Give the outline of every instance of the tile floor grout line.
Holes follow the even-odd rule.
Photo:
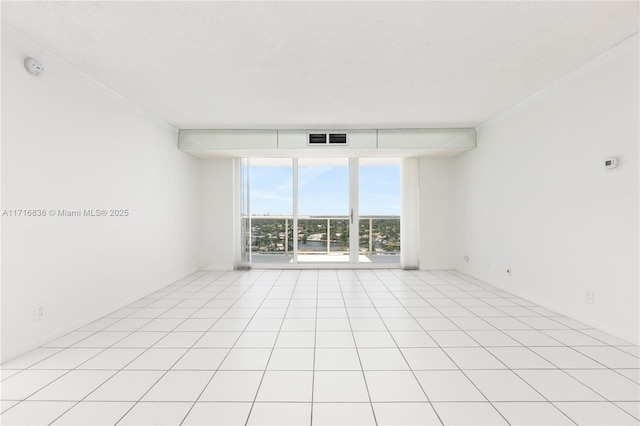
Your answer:
[[[244,424],[247,426],[251,417],[259,392],[267,372],[271,358],[279,337],[281,331],[284,323],[286,319],[286,314],[289,309],[291,305],[291,301],[295,292],[295,290],[299,283],[299,279],[300,273],[298,276],[292,290],[290,298],[279,328],[277,333],[268,358],[264,368],[263,373],[257,388],[256,387],[256,392]],[[274,283],[274,284],[269,292],[271,292],[278,283]],[[283,274],[283,270],[280,270],[279,276]]]
[[[532,389],[536,392],[549,403],[557,409],[561,413],[565,416],[571,421],[575,424],[577,424],[577,422],[573,420],[573,418],[568,415],[558,407],[544,395],[538,389],[533,386],[516,372],[503,362],[500,360],[490,351],[482,345],[480,346],[491,354],[495,358],[506,367],[507,370],[510,371],[518,377]],[[484,394],[476,385],[467,375],[462,369],[459,370],[466,376],[468,380],[474,384],[486,399],[486,397]],[[489,401],[496,411],[498,411],[503,418],[509,423],[500,410],[490,401]],[[556,365],[552,363],[544,357],[540,357],[546,361],[553,365],[558,369],[559,369]],[[530,349],[528,345],[522,346],[535,353],[535,352]],[[466,331],[462,329],[459,330],[463,331],[469,337],[473,339],[473,337],[468,335]],[[436,306],[434,308],[440,312]],[[536,355],[541,356],[537,352]],[[442,350],[446,353],[446,351]],[[563,342],[558,342],[561,343]],[[448,352],[447,355],[448,357]]]
[[[583,400],[577,401],[573,399],[560,399],[554,402],[563,403],[595,403],[600,404],[635,403],[638,401],[630,400],[600,401],[598,400]],[[494,401],[500,403],[526,403],[547,404],[549,401],[531,400],[502,399]],[[434,401],[434,403],[467,403],[486,404],[489,402],[480,400],[466,401],[452,399],[450,400],[442,400]],[[248,404],[249,402],[245,400],[209,400],[201,402],[208,403],[244,403]],[[126,400],[108,400],[93,400],[87,402],[106,403],[133,403],[136,401]],[[289,401],[275,400],[267,400],[259,402],[278,403],[286,403],[309,404],[309,402],[296,400]],[[44,399],[33,402],[75,402],[78,400],[72,399]],[[156,400],[144,401],[147,402],[153,402],[160,403],[164,402],[173,403],[189,403],[189,401],[181,400],[170,400],[160,399]],[[418,401],[409,401],[381,400],[380,403],[386,403],[410,404],[421,403]],[[336,401],[316,402],[319,404],[327,403],[340,404],[367,403],[360,401]],[[358,372],[361,370],[338,370],[343,371]],[[368,370],[371,371],[396,371],[394,370]],[[396,370],[399,371],[408,371],[406,370]]]
[[[640,415],[631,413],[630,410],[624,408],[619,405],[619,403],[623,403],[632,402],[636,404],[637,406],[638,402],[636,401],[610,401],[610,403],[611,403],[631,416],[637,420],[639,420],[640,422]]]
[[[370,406],[374,420],[375,425],[378,426],[378,421],[370,391],[364,368],[358,347],[357,342],[355,338],[355,333],[353,329],[351,319],[348,310],[346,306],[346,300],[344,297],[344,293],[342,284],[338,275],[338,284],[340,288],[342,299],[344,304],[348,322],[355,348],[361,368],[361,372],[369,400]],[[354,272],[355,279],[358,279],[357,274]]]
[[[460,272],[447,270],[437,271],[399,271],[384,269],[349,271],[350,276],[345,278],[345,271],[330,270],[332,277],[315,270],[315,309],[306,303],[314,298],[304,291],[296,294],[295,289],[301,281],[310,286],[299,270],[292,291],[286,290],[289,298],[282,298],[279,289],[280,284],[290,280],[281,280],[283,270],[279,271],[278,277],[262,281],[258,278],[266,275],[264,270],[257,276],[247,273],[237,275],[235,271],[220,274],[206,283],[202,283],[212,272],[193,273],[116,311],[125,316],[112,318],[105,316],[93,322],[108,319],[114,321],[92,332],[83,338],[60,348],[48,347],[52,349],[61,349],[27,367],[19,370],[2,381],[18,376],[25,371],[62,371],[62,375],[44,385],[22,399],[10,401],[15,403],[2,412],[3,414],[28,401],[29,398],[73,371],[98,372],[109,372],[113,373],[104,381],[96,386],[86,395],[79,400],[56,400],[52,402],[75,402],[52,421],[58,421],[111,379],[129,365],[161,341],[174,333],[201,333],[191,346],[176,347],[173,349],[184,349],[183,353],[168,369],[150,370],[129,369],[125,371],[155,371],[164,372],[147,390],[141,398],[148,394],[169,371],[200,371],[213,372],[207,383],[195,400],[191,401],[191,405],[181,421],[186,421],[196,404],[220,369],[221,365],[238,343],[253,320],[262,319],[280,320],[280,326],[276,335],[276,341],[272,344],[266,366],[261,371],[262,377],[245,421],[247,425],[257,399],[258,394],[267,371],[288,314],[295,302],[300,310],[290,318],[306,318],[304,309],[314,309],[314,338],[311,392],[311,422],[313,422],[316,362],[316,357],[319,319],[347,319],[360,367],[358,371],[362,373],[369,398],[370,407],[377,423],[376,415],[359,351],[359,349],[382,348],[378,346],[358,346],[355,337],[356,332],[353,328],[351,318],[363,319],[362,325],[367,325],[365,319],[376,319],[384,325],[385,333],[389,335],[409,368],[408,369],[376,370],[370,371],[410,371],[425,395],[435,414],[441,421],[440,416],[416,375],[418,371],[460,371],[485,399],[483,403],[488,403],[504,418],[503,413],[492,403],[517,402],[527,403],[527,401],[490,401],[472,380],[466,375],[465,371],[509,371],[530,388],[542,397],[542,401],[528,401],[549,405],[573,422],[576,422],[555,404],[562,403],[582,403],[605,404],[623,415],[637,419],[637,415],[630,412],[629,403],[637,403],[636,397],[630,400],[619,398],[608,399],[604,396],[608,391],[602,394],[577,377],[598,377],[596,371],[614,375],[638,388],[638,380],[633,380],[633,373],[623,374],[625,370],[638,370],[638,368],[626,367],[609,367],[609,365],[623,365],[627,359],[639,358],[630,349],[625,350],[621,348],[638,348],[634,345],[616,345],[612,339],[606,339],[606,334],[597,335],[597,328],[580,328],[580,324],[567,317],[562,316],[519,297],[480,281],[464,278]],[[215,370],[191,368],[173,369],[218,322],[223,319],[236,319],[240,322],[246,321],[244,328],[238,335],[233,344],[229,348],[215,347],[217,349],[226,349],[226,354]],[[80,368],[109,349],[114,349],[115,345],[135,333],[155,332],[151,330],[143,332],[138,330],[175,309],[181,309],[173,315],[181,315],[170,319],[181,320],[170,330],[157,331],[163,335],[156,341],[142,348],[122,348],[134,351],[144,349],[120,369]],[[394,333],[417,331],[410,327],[398,330],[398,325],[402,325],[402,319],[416,323],[417,330],[430,338],[440,351],[445,354],[456,368],[444,369],[413,369],[408,363],[403,351],[398,342]],[[562,371],[561,376],[578,383],[603,399],[599,401],[551,400],[534,387],[520,374],[526,371]],[[482,349],[506,368],[473,368],[462,370],[447,352],[455,348],[469,349],[474,348]],[[32,368],[37,364],[68,349],[103,349],[71,369],[44,369]],[[442,331],[459,332],[461,337],[465,336],[476,344],[472,346],[455,346],[443,345],[430,335],[438,329],[427,330],[424,318],[443,318],[453,323],[454,328],[449,330],[445,326]],[[583,367],[577,368],[569,367],[561,368],[555,362],[551,362],[547,357],[536,352],[535,348],[560,348],[567,349],[579,356],[594,363],[594,367]],[[496,351],[497,355],[493,352],[497,348],[516,348],[532,354],[549,363],[549,367],[534,368],[530,367],[512,368],[510,358],[503,360],[502,352]],[[127,334],[108,346],[74,346],[100,332]],[[485,344],[475,336],[474,331],[494,331],[514,342],[517,346],[510,345],[500,346]],[[550,346],[524,344],[516,331],[530,331],[559,344]],[[206,331],[175,330],[188,320],[196,318],[213,321]],[[158,306],[158,315],[153,318],[133,318],[136,314],[145,315],[142,311],[155,303],[172,306]],[[140,320],[129,322],[134,327],[136,322],[142,324],[135,331],[121,330],[107,330],[121,322],[126,326],[128,320]],[[455,320],[459,318],[469,318],[486,323],[490,328],[486,330],[470,328],[467,324],[473,325],[473,321],[461,320],[460,324]],[[321,286],[323,282],[328,282],[340,290],[340,298],[334,298],[331,289],[323,293]],[[248,292],[253,296],[248,299],[251,306],[244,311],[237,305]],[[333,300],[341,300],[345,315],[329,310],[334,304]],[[579,343],[593,343],[573,345],[567,343],[573,336],[586,336]],[[132,405],[117,422],[121,422],[142,399],[136,401],[129,401]],[[197,316],[204,309],[213,309],[206,312],[218,316],[214,319]],[[427,312],[420,310],[427,307],[440,316],[421,316]],[[515,321],[527,328],[509,328],[509,321]],[[281,309],[280,304],[282,300],[287,300],[287,307],[282,315],[278,315]],[[594,372],[593,374],[573,376],[574,371]],[[360,301],[364,295],[371,307],[366,307]],[[362,329],[357,333],[361,334],[378,331]],[[306,368],[297,370],[272,370],[275,371],[310,371]],[[587,350],[584,354],[580,348],[609,348]],[[558,324],[559,329],[544,321],[551,321]],[[457,316],[456,312],[463,313],[468,311],[469,315]],[[210,307],[206,306],[217,299],[218,303]],[[373,316],[365,309],[371,309],[378,317]],[[616,357],[619,352],[623,362],[618,362]],[[461,403],[463,401],[438,401],[438,402]],[[392,299],[399,305],[388,305]],[[423,301],[427,306],[416,304],[419,300]],[[217,281],[226,276],[233,279]],[[166,298],[171,295],[180,296],[180,298]],[[587,334],[592,330],[598,337]],[[290,401],[276,401],[284,403],[297,403]],[[532,315],[522,316],[530,310]],[[195,277],[186,283],[185,278]],[[230,371],[255,371],[243,369]],[[239,291],[227,291],[236,287]],[[47,400],[35,400],[36,404]],[[273,292],[276,297],[268,299]],[[263,306],[270,301],[270,307]],[[398,315],[401,311],[408,315]],[[264,310],[274,309],[273,313]],[[417,348],[427,347],[418,344]],[[254,347],[243,347],[243,349],[251,349]],[[144,299],[150,302],[139,302]],[[487,322],[494,317],[495,321]],[[226,285],[216,285],[217,282]],[[286,289],[292,284],[286,284]],[[212,288],[216,291],[206,291]],[[132,306],[142,304],[147,303],[142,306]],[[277,349],[289,348],[284,346]],[[431,294],[437,296],[432,299]],[[624,354],[630,357],[625,359]],[[626,396],[624,391],[621,396]],[[233,316],[227,316],[231,312]],[[390,401],[379,401],[385,403]]]
[[[617,349],[615,346],[597,338],[584,333],[583,329],[579,329],[568,326],[556,320],[555,318],[562,317],[562,315],[558,316],[546,316],[542,315],[542,317],[566,327],[567,328],[558,330],[571,330],[577,332],[602,343],[604,345],[596,345],[599,346],[607,346],[612,347]],[[544,330],[548,331],[553,329],[535,328],[535,330],[542,331],[542,333],[564,345],[570,346],[563,342],[543,331]],[[466,277],[460,277],[459,275],[455,275],[472,284]],[[519,299],[524,300],[530,303],[534,303],[529,301],[518,296],[513,295]],[[517,319],[517,318],[507,313],[508,316],[512,318]],[[508,292],[500,289],[500,291],[510,294],[512,294]],[[597,330],[594,328],[590,327],[589,330]],[[493,287],[498,288],[489,284],[485,284]],[[525,306],[520,306],[527,309],[529,308]],[[499,307],[497,308],[502,311]],[[640,357],[635,357],[639,359]]]
[[[175,361],[172,366],[164,370],[164,374],[161,374],[155,382],[135,401],[133,406],[128,409],[114,424],[116,425],[122,421],[142,400],[150,390],[157,385],[160,380],[171,370],[171,368],[189,351],[185,350],[184,354]],[[166,335],[157,341],[152,345],[151,345],[137,357],[132,360],[119,371],[122,371],[129,365],[149,350],[156,344],[166,336]],[[238,281],[239,277],[235,279],[230,281],[228,285],[224,286],[224,289],[223,289],[210,299],[211,300],[215,299],[215,297],[223,291],[230,287]],[[167,335],[178,327],[183,323],[190,318],[186,318],[177,325],[171,330],[166,333]],[[227,275],[227,273],[220,275],[222,276]],[[219,318],[213,323],[215,324],[219,319]],[[206,274],[200,275],[202,276],[207,275]],[[231,308],[232,304],[227,310]],[[96,388],[94,391],[98,389]]]
[[[625,378],[627,378],[618,372],[613,368],[609,367],[601,362],[575,349],[575,347],[569,345],[546,333],[540,329],[533,329],[540,332],[544,335],[558,342],[562,346],[555,346],[569,349],[581,355],[602,366],[602,368],[594,368],[589,370],[599,371],[608,370]],[[524,345],[523,347],[534,353],[552,365],[555,366],[557,371],[560,371],[566,375],[584,386],[602,398],[607,402],[612,403],[609,399],[578,378],[566,372],[566,370],[574,370],[561,367],[544,356],[532,350],[530,345]],[[509,369],[531,387],[533,388],[516,370],[528,370],[527,368],[517,369]],[[571,418],[567,414],[555,405],[553,401],[548,401],[557,409],[568,417]],[[605,342],[601,341],[605,345],[599,345],[594,347],[613,347]],[[569,327],[566,329],[583,334],[580,330]],[[517,319],[508,314],[507,315],[512,318]],[[588,337],[594,337],[584,334]],[[526,299],[519,298],[521,299],[526,301]],[[490,352],[486,347],[485,349]]]
[[[505,421],[508,425],[509,424],[511,423],[505,417],[503,414],[493,403],[485,394],[474,381],[472,381],[469,377],[459,365],[455,361],[450,355],[440,344],[437,340],[432,337],[428,330],[427,331],[419,321],[418,323],[420,326],[429,337],[435,342],[438,347],[457,368],[460,373],[464,375],[467,380],[473,385],[482,396],[494,409]],[[440,419],[440,416],[433,405],[432,406],[432,407]],[[437,307],[433,306],[432,307],[441,314],[442,314],[438,309]],[[416,377],[416,380],[422,389],[422,385]],[[425,298],[421,296],[424,301],[425,299],[425,302],[429,303]],[[423,388],[424,395],[428,394],[426,393]],[[391,293],[395,298],[395,293],[394,295],[392,291]],[[382,284],[386,287],[387,287],[384,283],[383,281]],[[446,315],[443,315],[444,318],[447,318]],[[471,338],[475,341],[472,337],[467,335],[467,336]],[[504,365],[499,359],[498,362],[499,362]],[[535,388],[534,391],[535,391],[540,394]],[[457,325],[455,326],[457,327],[461,330]],[[541,396],[544,398],[543,394]],[[401,303],[399,300],[397,301]],[[415,321],[415,316],[414,319]],[[392,337],[393,339],[393,334]],[[404,358],[404,353],[403,356]],[[415,377],[415,372],[414,375]]]
[[[396,346],[396,348],[400,353],[404,361],[407,365],[412,373],[412,374],[418,385],[427,399],[433,411],[436,415],[441,424],[445,425],[440,415],[437,411],[427,393],[420,382],[414,370],[409,363],[403,351],[402,351],[395,338],[389,329],[388,326],[380,314],[377,307],[371,298],[367,290],[365,290],[373,307],[378,313],[381,321],[384,325],[387,332],[390,335]],[[382,279],[374,272],[374,274],[380,282],[396,299],[400,303],[401,303],[392,291],[390,291]],[[437,345],[439,343],[432,338]],[[412,314],[411,318],[416,321]],[[407,309],[403,307],[405,310]],[[409,314],[411,313],[407,311]],[[439,349],[443,350],[442,348]]]
[[[32,371],[53,370],[60,370],[67,371],[67,373],[62,375],[50,382],[45,385],[23,399],[20,401],[25,401],[34,394],[38,392],[43,388],[51,384],[64,376],[70,372],[76,369],[97,356],[113,345],[103,348],[103,351],[100,351],[90,358],[84,361],[77,366],[73,368],[69,369],[68,368],[62,369],[34,369],[33,367],[38,364],[48,359],[57,354],[62,353],[66,349],[74,349],[74,346],[77,342],[65,347],[61,347],[60,350],[45,358],[35,363],[30,366],[20,370],[16,375],[20,373],[28,370]],[[102,329],[94,331],[90,336],[88,336],[84,339],[79,340],[81,341],[83,340],[102,331],[104,330]],[[69,333],[71,333],[78,331],[82,329],[82,327],[75,330]],[[102,349],[99,347],[97,347],[83,347],[86,348],[91,348]],[[95,320],[98,321],[106,317]],[[116,341],[114,344],[118,342],[123,339]],[[126,336],[122,338],[126,338]],[[43,347],[39,347],[38,349]]]
[[[238,342],[241,338],[251,322],[255,317],[256,314],[259,310],[269,294],[277,284],[277,277],[272,285],[271,283],[269,290],[251,316],[248,320],[242,331],[238,335],[234,343],[229,349],[214,372],[205,385],[185,415],[180,423],[181,426],[186,420],[206,389],[220,370],[220,368],[229,355],[233,350]],[[250,291],[261,276],[265,274],[265,271],[262,271],[243,293],[237,297],[235,301],[231,304],[225,312],[225,314],[231,310],[236,303],[241,300],[243,295]],[[201,340],[204,334],[192,345],[191,349],[193,349],[197,343]],[[217,322],[217,321],[210,326],[209,331]],[[224,314],[223,314],[219,319],[224,319]],[[239,370],[243,372],[247,370]],[[246,319],[245,317],[240,319]]]
[[[539,331],[544,335],[552,339],[557,341],[561,345],[555,347],[565,347],[573,350],[577,353],[586,357],[599,364],[603,366],[603,368],[595,368],[590,370],[600,371],[607,370],[612,370],[621,376],[627,378],[618,372],[613,368],[609,367],[598,361],[581,352],[576,350],[574,347],[567,344],[551,336],[546,333],[542,332],[541,329],[530,327],[532,330]],[[573,370],[575,369],[561,368],[554,363],[549,360],[543,356],[531,350],[531,345],[523,345],[523,347],[528,349],[548,362],[556,367],[556,371],[561,371],[568,376],[580,383],[584,386],[603,398],[605,400],[602,402],[614,403],[603,395],[596,391],[586,384],[572,375],[568,374],[566,370]],[[549,401],[546,397],[545,399],[550,403],[557,409],[562,413],[573,421],[574,420],[556,406],[553,401]],[[518,374],[513,369],[509,368],[515,374],[519,377],[526,383],[535,390],[536,389],[532,386]],[[581,332],[581,330],[566,326],[565,324],[559,323],[564,326],[569,330],[579,332]],[[601,341],[605,345],[599,345],[596,347],[615,347],[605,342]],[[505,312],[506,316],[517,320],[517,318]],[[526,302],[531,303],[525,299],[521,298],[517,296],[515,297]],[[463,279],[471,284],[475,284],[464,278],[460,278]],[[491,353],[484,345],[480,345],[486,350]],[[545,318],[550,318],[547,316],[541,315]],[[438,311],[438,307],[433,307]],[[504,291],[502,292],[509,294],[508,292]],[[519,305],[522,307],[526,307],[527,306]],[[461,331],[466,332],[463,328]],[[593,336],[586,336],[593,338]],[[576,347],[582,347],[581,345]],[[582,333],[583,334],[587,335],[586,333]],[[535,304],[534,304],[536,306],[540,306]],[[600,340],[595,338],[594,338],[596,340]],[[524,368],[520,370],[525,370]],[[472,336],[468,336],[472,338]]]
[[[530,370],[527,368],[517,369],[513,369],[505,364],[503,363],[507,369],[516,375],[531,388],[537,392],[539,394],[549,403],[553,406],[560,412],[568,418],[573,422],[576,423],[570,416],[563,411],[555,404],[553,403],[557,401],[552,401],[550,400],[533,386],[526,380],[516,371],[521,370]],[[525,348],[539,356],[549,363],[555,367],[557,367],[552,371],[560,371],[582,384],[593,392],[600,396],[604,399],[605,402],[611,402],[606,398],[602,395],[583,383],[564,371],[565,369],[561,368],[554,363],[549,360],[548,359],[532,350],[531,349],[529,345],[523,345],[523,348]],[[502,361],[500,360],[487,349],[484,345],[481,345],[482,349],[483,348],[497,359],[502,363]],[[557,341],[563,346],[559,346],[562,347],[567,347],[563,342]],[[460,329],[460,331],[461,331],[468,335],[468,334],[464,329]],[[595,369],[593,370],[604,370],[606,367],[605,368]],[[438,310],[438,307],[433,307],[437,310]],[[465,376],[467,375],[461,370]],[[499,410],[495,407],[494,407],[498,412]],[[472,338],[472,335],[468,337]],[[549,337],[553,338],[554,337],[548,336]],[[507,316],[509,316],[508,313]],[[536,330],[538,329],[533,329]],[[558,339],[553,339],[556,340]]]
[[[319,272],[316,272],[316,285],[315,283],[316,291],[315,304],[314,327],[314,342],[313,351],[312,372],[311,395],[310,425],[313,425],[314,399],[315,395],[315,385],[316,363],[317,340],[318,310],[318,298],[320,285],[320,281]]]
[[[59,419],[72,409],[78,405],[83,401],[97,389],[112,378],[122,370],[109,370],[115,372],[97,386],[74,404],[62,413],[49,424],[55,423]],[[55,380],[47,385],[46,386],[50,385],[61,378],[69,374],[73,371],[75,371],[81,366],[93,359],[125,338],[134,333],[132,332],[115,342],[111,345],[107,347],[103,348],[103,350],[99,352],[92,357],[83,362],[74,368],[70,369],[66,373],[59,377]],[[95,334],[103,330],[98,330]],[[35,394],[31,394],[28,398]],[[84,371],[83,369],[79,371]],[[192,282],[197,278],[191,281]]]
[[[219,369],[232,351],[253,319],[260,308],[259,305],[247,323],[225,355],[218,366],[213,373],[185,415],[180,423],[181,426],[187,418],[206,389],[220,370]],[[229,306],[225,313],[229,312],[237,302],[241,300],[242,296],[248,292],[255,284],[255,281],[258,281],[260,276],[264,275],[264,271],[258,275],[251,285],[240,295],[238,297],[234,303]],[[224,318],[224,314],[219,318],[218,318],[200,338],[195,341],[185,354],[190,350],[194,348],[195,346],[202,338],[208,332],[214,327],[218,320]],[[267,294],[267,295],[271,292],[276,283],[273,283]],[[260,304],[261,306],[264,301],[266,296]],[[180,361],[181,357],[176,363]],[[184,371],[183,369],[178,371]],[[204,371],[210,371],[209,369]]]

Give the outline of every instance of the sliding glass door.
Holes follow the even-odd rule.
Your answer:
[[[349,239],[350,231],[350,200],[349,159],[337,158],[299,158],[297,162],[297,227],[298,231],[297,252],[297,262],[350,262],[350,247]]]
[[[399,163],[392,159],[324,158],[292,158],[286,159],[251,159],[250,174],[251,260],[253,267],[262,267],[292,265],[346,265],[383,263],[390,267],[399,262]]]

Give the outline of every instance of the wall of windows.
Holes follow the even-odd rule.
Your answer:
[[[248,184],[250,210],[248,215],[250,234],[251,262],[254,267],[266,266],[270,264],[332,263],[349,264],[362,264],[383,263],[387,265],[399,264],[400,242],[400,165],[397,158],[297,158],[275,159],[247,159],[250,178]]]

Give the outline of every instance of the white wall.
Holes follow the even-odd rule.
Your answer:
[[[235,160],[231,158],[212,158],[210,159],[200,159],[199,170],[199,197],[198,221],[199,225],[198,240],[198,267],[202,269],[219,270],[232,270],[236,258],[234,242],[240,240],[234,231],[238,225],[234,218],[234,207],[237,200],[235,176]]]
[[[455,158],[456,259],[462,271],[548,307],[636,343],[639,335],[638,218],[638,132],[639,126],[638,47],[636,43],[629,44],[570,76],[539,96],[487,122],[478,129],[478,148]],[[608,156],[622,156],[622,169],[605,172],[602,163]],[[593,304],[584,303],[586,289],[594,290],[595,300]],[[470,255],[469,264],[462,261],[463,255]],[[506,268],[512,268],[512,277],[505,273]]]
[[[2,361],[6,360],[103,315],[176,280],[195,270],[197,203],[197,160],[177,150],[177,132],[169,126],[160,124],[87,81],[75,77],[55,61],[44,61],[45,73],[37,78],[28,75],[22,64],[24,57],[32,54],[27,48],[2,36],[2,209],[129,209],[129,217],[2,217]],[[45,307],[45,319],[34,322],[34,307],[41,304]]]
[[[420,269],[456,269],[454,241],[454,219],[453,215],[454,209],[454,158],[439,158],[421,157],[419,165],[420,171],[419,181],[420,241]]]

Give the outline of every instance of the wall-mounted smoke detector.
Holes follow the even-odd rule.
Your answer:
[[[32,75],[37,77],[38,76],[44,71],[44,68],[42,64],[37,60],[33,58],[29,57],[27,57],[24,61],[24,65],[26,70]]]
[[[315,133],[308,133],[308,145],[314,145],[312,146],[323,145],[340,145],[344,146],[348,144],[347,133]]]

